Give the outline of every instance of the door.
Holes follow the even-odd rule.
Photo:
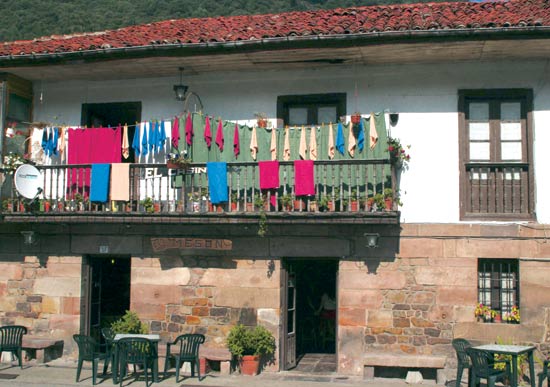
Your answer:
[[[291,263],[288,263],[283,266],[282,275],[282,288],[283,290],[281,299],[282,303],[283,317],[282,348],[282,361],[283,369],[287,370],[295,367],[297,363],[296,360],[296,275]]]

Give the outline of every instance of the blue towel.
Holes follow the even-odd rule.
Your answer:
[[[149,149],[152,153],[153,154],[155,153],[156,141],[156,134],[155,127],[153,122],[149,122],[149,137],[148,139]]]
[[[227,162],[207,162],[207,169],[208,183],[211,203],[216,204],[228,201],[227,168]]]
[[[362,117],[359,124],[359,131],[357,139],[357,145],[359,152],[363,152],[362,151],[364,148],[365,137],[364,130],[364,121]]]
[[[141,147],[143,156],[146,156],[148,153],[148,144],[147,129],[146,122],[143,126],[142,149]]]
[[[156,124],[157,128],[157,151],[164,149],[165,142],[166,138],[166,134],[165,130],[164,121],[158,122],[158,120]]]
[[[343,156],[345,152],[345,143],[343,131],[343,126],[341,122],[338,125],[337,135],[336,142],[336,148]]]
[[[91,173],[90,201],[95,202],[107,202],[108,198],[110,175],[110,164],[92,164]]]
[[[45,155],[48,156],[49,154],[48,135],[48,128],[44,128],[43,133],[41,145]]]
[[[136,123],[135,130],[132,145],[133,150],[134,148],[135,156],[138,157],[139,157],[141,152],[140,151],[140,125]],[[137,163],[137,158],[136,161]]]
[[[58,154],[57,149],[59,134],[59,129],[56,127],[53,128],[52,142],[50,146],[51,150],[51,154],[56,155]]]

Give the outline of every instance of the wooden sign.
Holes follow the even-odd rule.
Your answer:
[[[151,238],[152,247],[154,252],[162,252],[171,249],[183,249],[206,250],[232,250],[232,241],[224,239],[213,239],[191,238]]]

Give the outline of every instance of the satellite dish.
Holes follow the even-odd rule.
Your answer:
[[[37,168],[29,164],[23,164],[16,169],[14,180],[16,189],[19,194],[25,198],[29,199],[33,199],[37,197],[43,191],[41,174]]]

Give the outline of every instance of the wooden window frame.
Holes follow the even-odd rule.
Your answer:
[[[533,150],[533,89],[466,89],[458,91],[459,137],[460,189],[460,220],[536,220],[534,194],[535,190],[534,177]],[[528,166],[528,180],[527,191],[528,211],[523,213],[469,213],[467,204],[470,199],[468,190],[469,186],[469,176],[465,165],[471,163],[469,159],[469,145],[468,120],[466,112],[468,102],[476,101],[492,103],[497,102],[517,101],[521,103],[522,130],[525,135],[522,145],[522,163],[513,163],[497,161],[491,161],[492,164],[513,165],[521,165]],[[497,122],[501,122],[499,117],[489,116],[491,132]],[[495,154],[500,158],[500,150],[494,149]],[[495,142],[491,140],[491,147],[495,147]],[[492,152],[491,160],[496,159]]]
[[[324,94],[291,95],[277,96],[277,117],[283,119],[284,125],[288,125],[289,119],[289,107],[304,107],[308,109],[308,125],[318,125],[322,124],[317,119],[317,112],[315,108],[326,106],[332,106],[336,104],[337,118],[339,118],[346,115],[346,106],[347,100],[346,93],[328,93]]]

